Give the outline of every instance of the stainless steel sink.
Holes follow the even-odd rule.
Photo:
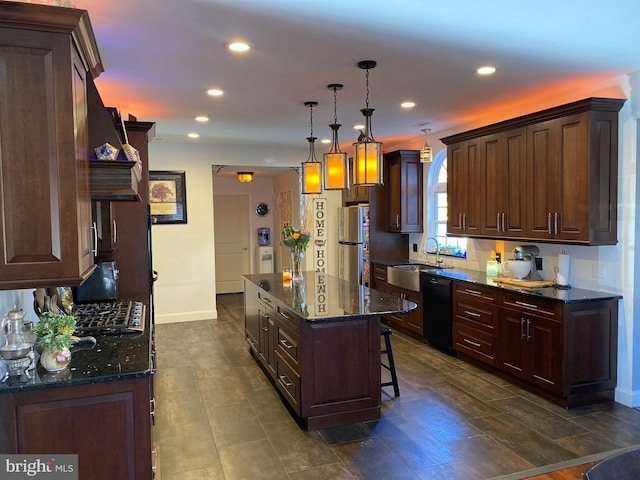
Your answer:
[[[426,271],[424,266],[420,265],[396,265],[396,266],[387,266],[387,283],[396,286],[410,290],[420,292],[420,271]]]

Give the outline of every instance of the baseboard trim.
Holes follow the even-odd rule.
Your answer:
[[[171,314],[156,314],[155,318],[156,324],[176,323],[180,322],[195,321],[208,320],[217,319],[217,311],[215,308],[214,310],[186,312]]]
[[[625,389],[619,387],[615,389],[615,401],[629,407],[635,408],[640,406],[640,390],[633,391]]]

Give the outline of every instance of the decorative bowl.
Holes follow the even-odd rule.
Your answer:
[[[522,279],[527,276],[530,272],[531,268],[531,260],[508,260],[504,262],[503,268],[504,272],[517,279]]]
[[[115,147],[108,143],[106,143],[96,148],[95,149],[96,156],[100,160],[116,160],[119,150],[119,149]]]

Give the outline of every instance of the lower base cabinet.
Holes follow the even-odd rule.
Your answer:
[[[567,408],[614,399],[614,392],[617,382],[617,328],[618,300],[614,299],[567,303],[549,301],[531,296],[489,287],[481,287],[466,282],[454,281],[454,319],[453,323],[454,345],[461,358],[471,361]]]
[[[130,480],[153,479],[152,459],[151,376],[137,378],[85,385],[44,389],[18,393],[0,395],[0,451],[5,453],[26,454],[78,454],[78,479],[102,480],[125,479]]]

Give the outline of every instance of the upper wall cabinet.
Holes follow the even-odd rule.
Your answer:
[[[388,192],[388,231],[399,233],[414,233],[423,231],[423,173],[423,167],[419,160],[419,150],[398,150],[384,155],[385,167],[385,188]]]
[[[102,68],[86,11],[21,3],[4,2],[0,14],[0,147],[1,161],[0,226],[0,289],[77,285],[93,271],[95,227],[92,221],[89,188],[89,165],[87,157],[87,71],[98,75]]]
[[[590,245],[612,245],[617,243],[617,215],[618,113],[625,101],[621,99],[590,98],[441,139],[448,147],[448,197],[449,207],[448,234],[475,237],[511,239]]]

